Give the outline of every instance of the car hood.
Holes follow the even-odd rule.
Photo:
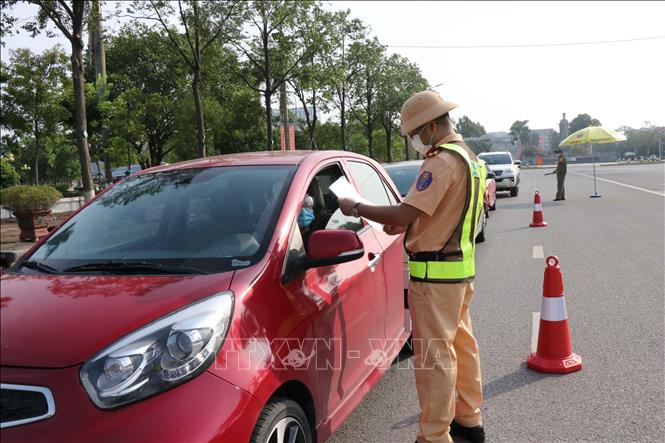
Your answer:
[[[186,305],[221,291],[228,290],[233,276],[233,271],[223,274],[187,276],[83,276],[4,274],[0,281],[0,328],[0,365],[5,366],[60,368],[82,363],[107,346],[136,329]]]

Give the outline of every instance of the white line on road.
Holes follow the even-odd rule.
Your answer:
[[[647,189],[627,184],[607,179],[598,177],[596,177],[597,180],[602,181],[633,189],[652,194],[662,197],[665,197],[665,193],[660,192]],[[578,172],[574,172],[575,174],[586,177],[593,178],[593,175],[583,174]]]
[[[540,312],[532,312],[532,324],[531,347],[531,353],[535,353],[537,349],[538,336],[539,330],[540,316]]]
[[[544,253],[543,246],[533,246],[532,249],[532,257],[535,259],[540,259],[544,258]]]

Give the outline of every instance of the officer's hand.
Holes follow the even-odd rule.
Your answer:
[[[384,225],[383,230],[389,235],[398,235],[406,231],[406,227],[402,226],[388,225]]]
[[[338,205],[341,211],[344,215],[349,216],[352,214],[352,210],[353,208],[357,203],[357,201],[353,199],[344,197],[346,198],[339,198],[338,201]]]

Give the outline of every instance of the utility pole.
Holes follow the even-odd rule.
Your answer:
[[[280,95],[281,111],[282,129],[284,133],[285,146],[285,150],[290,150],[290,137],[288,115],[288,111],[287,90],[286,81],[283,81],[280,88]]]
[[[96,78],[99,83],[98,94],[98,99],[101,101],[105,93],[107,76],[106,72],[105,51],[103,41],[102,12],[100,0],[94,0],[92,7],[92,13],[90,17],[89,36],[89,47],[95,59],[95,68]],[[112,173],[109,155],[106,151],[108,143],[109,133],[108,129],[104,127],[101,134],[101,149],[103,154],[105,169],[104,173],[108,184],[112,184]]]

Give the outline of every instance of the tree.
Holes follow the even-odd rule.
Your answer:
[[[239,57],[244,57],[254,73],[252,76],[248,71],[235,71],[249,87],[263,95],[266,120],[266,147],[268,151],[273,149],[272,97],[284,82],[288,81],[293,75],[293,71],[308,55],[308,48],[298,43],[298,22],[311,6],[311,2],[295,2],[283,0],[266,2],[258,0],[247,3],[247,26],[248,32],[244,33],[242,40],[230,42],[238,50]]]
[[[519,121],[519,119],[511,125],[509,133],[512,137],[513,141],[517,140],[518,144],[518,151],[524,144],[528,144],[531,136],[531,131],[528,126],[528,120]]]
[[[411,95],[428,87],[428,82],[423,78],[418,66],[399,54],[393,54],[382,63],[378,95],[378,104],[381,114],[381,124],[385,133],[387,161],[392,162],[393,139],[392,135],[399,126],[399,118],[402,105]]]
[[[83,42],[82,38],[90,7],[89,2],[83,1],[23,0],[24,3],[30,3],[39,7],[38,15],[24,23],[21,27],[34,37],[44,31],[49,35],[53,33],[48,27],[49,22],[53,24],[71,44],[71,68],[75,105],[75,123],[74,127],[81,167],[82,181],[85,199],[90,200],[94,195],[92,176],[87,138],[87,123],[85,109],[85,92],[83,54]],[[16,23],[16,19],[6,12],[2,16],[0,27],[4,28],[3,33],[10,33]],[[5,0],[4,7],[8,10],[14,6],[20,0]]]
[[[456,132],[460,133],[464,137],[479,137],[486,134],[484,127],[480,123],[472,121],[468,116],[464,115],[458,121],[455,126],[456,128]]]
[[[227,1],[223,0],[177,0],[177,6],[178,10],[176,15],[175,2],[160,0],[149,0],[148,2],[140,1],[135,2],[129,12],[144,11],[149,15],[134,17],[158,21],[173,47],[188,67],[192,75],[191,85],[195,107],[197,151],[199,157],[206,157],[205,126],[201,90],[203,58],[212,44],[219,39],[224,40],[236,33],[239,22],[236,18],[240,17],[242,3],[238,0]],[[179,35],[169,21],[170,16],[177,16],[180,25],[184,30],[184,35]]]
[[[322,93],[324,89],[328,84],[328,74],[325,68],[325,61],[333,50],[338,37],[335,34],[336,30],[335,21],[337,17],[336,13],[322,10],[318,5],[314,5],[310,12],[301,18],[301,26],[299,30],[299,39],[306,49],[307,56],[295,70],[293,75],[288,82],[303,107],[308,134],[308,145],[309,149],[317,148],[316,137],[316,131],[318,120],[319,103],[323,100]]]
[[[356,52],[356,56],[360,64],[360,71],[359,75],[355,77],[352,83],[352,101],[351,112],[355,120],[362,125],[365,130],[368,146],[368,155],[373,158],[373,132],[381,116],[380,104],[378,96],[381,78],[381,67],[384,61],[385,51],[384,47],[382,47],[377,38],[365,40],[363,44],[357,44],[351,49]]]
[[[176,129],[175,114],[187,92],[187,67],[183,65],[180,55],[173,50],[167,33],[150,30],[146,25],[139,25],[133,28],[126,26],[122,28],[118,35],[108,39],[107,52],[107,62],[110,69],[109,82],[110,82],[109,103],[105,105],[104,114],[112,132],[113,144],[116,154],[131,149],[145,166],[159,165],[174,147],[167,147],[169,141]],[[189,139],[182,142],[190,147],[198,127],[192,123],[195,130],[187,133],[193,136]],[[190,118],[195,110],[188,108]],[[199,151],[190,153],[198,156]]]
[[[29,144],[32,148],[32,169],[34,185],[40,185],[40,154],[44,155],[48,138],[55,134],[65,111],[60,104],[60,93],[66,80],[66,56],[58,46],[39,55],[33,53],[28,49],[20,49],[10,52],[10,67],[2,66],[4,83],[1,93],[1,105],[2,119],[0,126],[22,140],[24,156]]]
[[[596,119],[592,119],[588,114],[580,114],[572,120],[570,124],[570,132],[571,134],[581,129],[591,126],[601,126],[600,121]]]
[[[7,187],[16,185],[20,183],[20,177],[11,163],[7,158],[2,157],[0,160],[0,187],[4,188]]]
[[[333,28],[331,34],[333,38],[333,51],[326,55],[324,59],[324,68],[327,74],[328,84],[323,96],[332,103],[339,113],[340,123],[340,148],[348,151],[348,139],[347,116],[349,103],[349,92],[352,83],[361,70],[361,66],[357,57],[359,51],[351,50],[363,42],[367,35],[367,29],[359,19],[349,20],[350,10],[335,12],[332,20]]]

